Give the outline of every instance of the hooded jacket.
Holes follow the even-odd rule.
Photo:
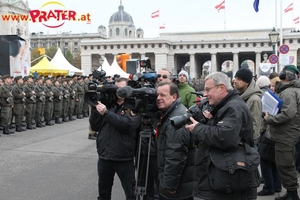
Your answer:
[[[186,108],[180,103],[180,99],[177,99],[163,114],[161,122],[158,126],[158,164],[159,172],[160,188],[159,190],[160,194],[166,198],[175,199],[182,199],[187,198],[192,196],[193,180],[194,149],[192,140],[191,135],[189,131],[183,127],[176,129],[171,123],[170,118],[176,116],[181,116],[187,113]],[[176,194],[171,194],[167,191],[176,191]]]
[[[286,83],[282,82],[277,82],[275,88],[276,93],[283,102],[279,113],[274,116],[269,116],[266,121],[270,126],[271,139],[276,142],[283,143],[293,148],[297,142],[300,135],[300,122],[299,124],[300,118],[300,85],[298,81],[294,80]]]
[[[260,132],[262,119],[262,103],[261,99],[262,95],[262,91],[260,89],[256,84],[254,80],[252,80],[247,89],[240,95],[241,97],[246,103],[251,113],[253,124],[253,135],[254,141],[258,142],[256,141],[258,140],[260,136]]]
[[[215,200],[240,200],[245,199],[249,200],[256,199],[256,188],[234,193],[228,193],[230,194],[215,191],[210,188],[207,172],[211,161],[210,162],[209,152],[216,148],[221,150],[225,150],[237,147],[240,142],[247,143],[251,146],[253,146],[253,133],[252,118],[249,110],[244,101],[240,97],[234,89],[216,105],[212,109],[211,113],[213,117],[204,124],[200,123],[197,124],[192,132],[194,137],[198,143],[198,147],[195,158],[194,189],[194,196],[204,199]]]
[[[196,100],[196,96],[195,94],[191,94],[191,92],[195,92],[194,88],[193,88],[186,82],[184,83],[178,84],[179,94],[180,100],[181,98],[181,103],[187,108],[188,108],[194,105]]]

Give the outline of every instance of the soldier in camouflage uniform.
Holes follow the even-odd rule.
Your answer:
[[[69,110],[68,112],[69,116],[69,120],[72,121],[76,120],[76,118],[73,118],[73,115],[75,107],[75,97],[76,99],[75,85],[73,79],[71,79],[68,81],[69,89],[70,97],[69,106]]]
[[[2,78],[4,83],[3,84],[0,88],[0,98],[1,114],[0,114],[3,130],[3,134],[11,134],[15,132],[9,130],[9,125],[11,121],[12,115],[13,101],[13,97],[11,93],[11,88],[12,80],[10,76],[8,75],[4,75]]]
[[[50,121],[52,120],[53,110],[53,97],[52,86],[52,82],[50,78],[46,78],[48,79],[45,79],[45,84],[46,82],[45,89],[45,97],[46,97],[44,109],[44,118],[46,122],[46,125],[50,126],[55,125]]]
[[[82,119],[83,117],[83,110],[84,94],[84,83],[82,77],[78,77],[77,80],[77,95],[78,101],[76,101],[77,105],[77,107],[76,111],[77,117],[78,119]]]
[[[18,76],[16,77],[15,78],[16,83],[13,87],[12,90],[12,94],[14,98],[14,106],[13,113],[15,117],[16,132],[19,132],[26,131],[26,129],[22,128],[22,122],[24,115],[25,103],[26,99],[26,95],[23,89],[23,81],[22,76]]]
[[[69,79],[63,79],[62,82],[63,101],[62,110],[63,122],[69,122],[70,120],[68,118],[69,114],[68,116],[69,109],[70,95],[69,89],[68,80]]]
[[[63,97],[63,93],[61,89],[60,84],[58,80],[53,81],[54,85],[52,89],[54,100],[53,102],[54,106],[54,116],[55,122],[56,124],[60,124],[63,123],[60,119],[60,118],[62,114],[62,107]]]
[[[26,105],[25,112],[26,119],[27,129],[34,129],[35,127],[36,126],[32,126],[35,115],[36,109],[36,95],[33,80],[31,76],[26,76],[28,77],[24,77],[26,82],[24,87],[24,91],[26,95],[26,99],[25,104]]]
[[[83,117],[88,117],[89,115],[89,109],[88,104],[85,103],[83,99]],[[88,89],[88,86],[90,82],[90,81],[89,77],[85,76],[83,82],[84,80],[84,96],[86,91],[87,93]],[[83,98],[84,100],[84,97]]]
[[[43,81],[42,77],[38,77],[36,80],[35,91],[37,99],[36,102],[36,111],[35,116],[36,126],[41,128],[45,126],[41,121],[43,117],[45,101],[45,95]]]

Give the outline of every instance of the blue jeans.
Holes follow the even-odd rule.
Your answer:
[[[126,196],[126,200],[130,200],[132,198],[133,190],[134,168],[134,164],[133,160],[129,161],[114,161],[106,160],[99,158],[98,163],[98,178],[99,176],[98,185],[99,195],[98,200],[109,200],[111,199],[111,195],[114,178],[116,172],[120,180],[124,191]]]
[[[271,162],[264,160],[261,159],[260,165],[261,165],[262,176],[264,177],[264,181],[265,181],[263,188],[263,191],[272,193],[276,191],[281,191],[282,188],[281,181],[276,165],[274,162]]]

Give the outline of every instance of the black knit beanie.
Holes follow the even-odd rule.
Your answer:
[[[245,82],[250,84],[253,79],[253,75],[251,70],[247,68],[241,68],[236,72],[235,77],[237,77]]]

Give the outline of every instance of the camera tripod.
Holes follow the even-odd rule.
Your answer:
[[[138,200],[142,200],[144,195],[146,195],[147,190],[148,176],[149,168],[150,154],[152,137],[154,136],[153,125],[152,116],[147,114],[143,114],[142,119],[141,132],[140,130],[139,137],[138,153],[137,162],[137,177],[135,187],[135,191],[136,199]],[[147,147],[142,149],[143,145]]]

